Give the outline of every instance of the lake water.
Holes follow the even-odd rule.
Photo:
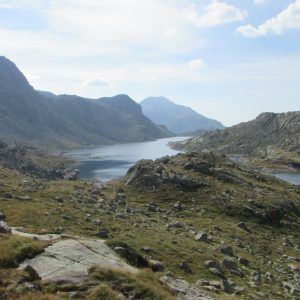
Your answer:
[[[280,179],[291,183],[295,185],[300,185],[300,172],[296,172],[298,173],[285,173],[275,174],[273,175]]]
[[[80,177],[87,179],[97,179],[102,181],[106,181],[120,177],[125,175],[128,170],[133,164],[142,159],[156,159],[168,155],[174,155],[180,152],[171,149],[166,145],[171,141],[181,141],[187,139],[187,137],[172,137],[174,138],[158,139],[160,140],[138,143],[118,144],[89,149],[75,150],[65,154],[78,162],[77,168],[80,172]]]

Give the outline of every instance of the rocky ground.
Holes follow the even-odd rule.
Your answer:
[[[260,171],[273,172],[295,172],[296,170],[290,167],[291,162],[300,166],[300,111],[283,113],[262,113],[256,119],[229,127],[223,130],[208,131],[186,141],[170,143],[171,148],[188,151],[207,152],[213,151],[215,153],[233,156],[246,166]]]
[[[300,195],[297,187],[245,168],[221,156],[191,153],[162,158],[155,161],[142,161],[135,165],[123,180],[105,185],[91,182],[39,179],[0,167],[0,232],[0,290],[2,298],[11,299],[188,299],[299,299],[300,262],[299,251],[299,217]]]
[[[75,179],[76,175],[71,168],[73,162],[65,158],[61,157],[54,156],[45,151],[21,144],[9,145],[5,143],[0,140],[0,165],[7,169],[14,170],[24,174],[39,178],[48,179]]]

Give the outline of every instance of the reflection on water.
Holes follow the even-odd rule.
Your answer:
[[[156,159],[168,155],[174,155],[180,152],[171,149],[166,145],[171,141],[181,141],[187,139],[187,137],[175,137],[173,138],[161,139],[154,141],[139,143],[133,143],[104,146],[98,148],[90,149],[75,150],[66,154],[77,161],[78,161],[78,168],[80,172],[80,177],[88,179],[95,178],[104,181],[124,176],[130,167],[139,160],[144,159]]]

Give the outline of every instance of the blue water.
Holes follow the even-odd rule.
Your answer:
[[[296,172],[298,173],[283,173],[275,174],[273,175],[280,179],[286,181],[295,185],[300,185],[300,172]]]
[[[142,159],[156,159],[168,155],[174,155],[180,152],[171,149],[166,145],[171,141],[181,141],[187,139],[187,137],[173,137],[175,138],[158,139],[160,140],[146,142],[136,143],[118,144],[89,149],[74,150],[65,154],[78,162],[77,168],[79,169],[81,178],[90,179],[97,179],[102,181],[106,181],[120,177],[125,175],[128,170],[133,164]]]

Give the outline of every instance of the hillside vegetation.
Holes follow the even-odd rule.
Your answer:
[[[226,299],[226,296],[248,299],[295,299],[299,293],[297,286],[299,279],[299,220],[300,196],[298,188],[269,176],[246,169],[218,155],[193,153],[161,158],[155,161],[147,160],[137,163],[122,180],[102,186],[98,183],[81,181],[47,180],[32,177],[0,167],[0,205],[1,217],[10,226],[18,227],[20,231],[39,234],[56,233],[67,241],[71,236],[94,239],[106,239],[106,243],[123,259],[135,268],[147,269],[136,274],[104,269],[99,266],[91,269],[85,279],[75,284],[66,279],[55,282],[46,282],[36,277],[28,277],[30,270],[20,271],[11,266],[0,271],[2,297],[16,299],[43,299],[65,299],[75,294],[78,299],[131,299],[216,299]],[[8,239],[1,236],[2,247],[12,247]],[[47,247],[47,245],[32,245],[27,247]]]

